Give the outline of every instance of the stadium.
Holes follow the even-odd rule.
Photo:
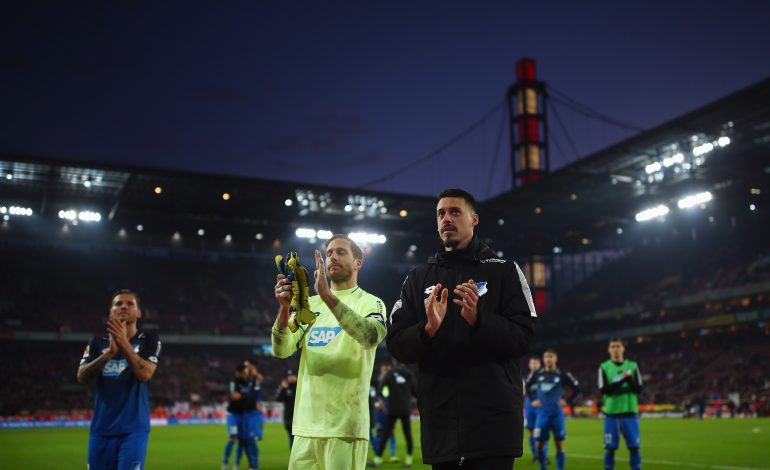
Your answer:
[[[141,329],[160,334],[164,344],[162,364],[151,386],[153,430],[147,461],[151,468],[217,468],[225,436],[223,423],[228,381],[234,364],[246,358],[254,360],[264,378],[266,427],[260,469],[285,468],[289,456],[279,405],[273,401],[286,369],[296,369],[298,358],[281,360],[272,356],[269,333],[275,318],[275,255],[296,249],[306,264],[331,233],[350,233],[364,248],[367,263],[360,282],[392,307],[406,272],[436,251],[435,198],[239,177],[71,161],[14,153],[0,154],[0,248],[3,264],[0,294],[2,393],[0,431],[4,468],[82,468],[94,390],[75,381],[76,365],[89,338],[102,329],[108,294],[127,286],[141,294],[144,314]],[[555,347],[561,362],[581,383],[580,395],[567,408],[571,468],[595,468],[602,455],[596,368],[605,359],[608,339],[621,337],[630,356],[640,364],[645,384],[640,400],[646,465],[655,468],[766,468],[770,407],[770,225],[766,215],[770,190],[770,80],[765,80],[557,170],[517,166],[515,189],[481,202],[479,236],[503,258],[518,260],[530,284],[539,316],[533,354]],[[377,364],[390,359],[383,342],[377,350]],[[32,442],[48,442],[42,455]]]

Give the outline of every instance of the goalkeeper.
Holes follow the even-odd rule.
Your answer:
[[[294,443],[291,452],[288,469],[365,469],[369,434],[369,381],[373,369],[376,347],[386,334],[384,303],[357,286],[357,276],[363,262],[363,253],[356,243],[345,235],[335,235],[326,242],[326,263],[319,250],[315,252],[315,296],[307,298],[307,275],[293,254],[284,267],[280,262],[275,292],[279,307],[276,321],[272,329],[272,348],[277,357],[285,359],[301,348],[293,423]]]

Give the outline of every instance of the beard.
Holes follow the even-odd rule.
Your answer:
[[[447,238],[443,240],[442,239],[442,243],[445,248],[456,248],[459,244],[459,240],[451,238]]]
[[[353,271],[349,267],[340,265],[336,271],[332,272],[327,268],[326,272],[327,278],[336,283],[348,281],[352,276]]]

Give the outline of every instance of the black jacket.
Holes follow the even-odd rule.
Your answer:
[[[419,363],[418,390],[418,404],[421,416],[421,439],[424,462],[430,464],[491,456],[521,456],[523,437],[523,400],[521,374],[517,359],[529,351],[532,343],[536,316],[529,289],[523,274],[515,263],[496,258],[493,252],[475,236],[466,249],[447,252],[442,248],[424,265],[410,271],[402,286],[401,295],[391,313],[387,339],[388,350],[402,363]],[[431,288],[439,282],[449,290],[447,314],[433,338],[429,338],[424,330],[426,323],[425,306]],[[472,328],[460,315],[460,307],[452,302],[454,286],[473,278],[480,292],[477,324]]]

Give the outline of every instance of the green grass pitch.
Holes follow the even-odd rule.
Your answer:
[[[643,419],[641,423],[643,467],[648,470],[685,469],[742,470],[770,469],[770,419],[733,419],[711,420]],[[26,429],[22,430],[0,430],[0,469],[85,469],[88,429]],[[222,454],[226,439],[224,425],[155,427],[151,432],[146,469],[220,469]],[[594,419],[567,420],[566,468],[570,470],[602,469],[602,421]],[[286,469],[289,451],[285,432],[281,424],[266,423],[264,440],[260,442],[260,469],[265,470]],[[531,462],[531,455],[526,448],[524,457],[516,461],[515,469],[538,470],[538,466]],[[415,469],[430,468],[420,464],[419,427],[415,421],[413,428],[416,439]],[[616,458],[616,470],[628,469],[627,452],[622,448]],[[404,449],[400,429],[396,434],[399,455],[403,461]],[[401,464],[387,463],[381,468],[388,469],[401,468]],[[245,456],[241,462],[241,469],[248,468]],[[551,443],[551,462],[554,448]]]

